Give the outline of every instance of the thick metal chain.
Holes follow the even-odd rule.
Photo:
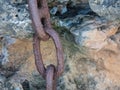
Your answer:
[[[35,59],[35,63],[38,71],[42,76],[42,77],[46,79],[46,90],[56,90],[56,78],[57,78],[63,73],[64,67],[64,60],[62,46],[60,42],[59,36],[58,35],[52,27],[50,21],[50,17],[49,10],[47,5],[47,1],[45,0],[28,0],[28,3],[29,7],[32,20],[34,31],[35,29],[35,33],[33,37],[33,47]],[[57,62],[57,67],[56,67],[53,65],[48,65],[46,69],[43,63],[42,56],[40,50],[40,41],[43,40],[44,40],[44,41],[49,39],[51,37],[53,40],[56,48]]]

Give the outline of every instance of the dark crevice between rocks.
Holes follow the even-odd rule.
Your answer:
[[[11,1],[7,1],[13,5],[17,6],[22,5],[23,5],[27,4],[27,0],[21,0],[23,1],[19,0],[15,0]]]
[[[18,65],[11,63],[13,62],[8,63],[10,64],[2,65],[2,63],[0,63],[0,75],[1,75],[9,79],[11,77],[15,75],[17,71],[18,72],[20,70],[21,66],[25,61],[24,60],[21,64],[20,62],[20,65],[16,64]],[[7,65],[7,66],[6,67],[6,65]]]
[[[74,6],[73,7],[71,3],[68,3],[67,5],[67,9],[68,9],[66,13],[62,14],[58,11],[57,12],[55,15],[52,16],[55,17],[53,16],[57,17],[62,20],[68,18],[73,18],[78,15],[81,15],[85,17],[92,17],[90,18],[94,17],[93,18],[96,16],[100,17],[98,15],[92,11],[88,3],[86,4],[78,4]],[[74,42],[75,43],[74,39],[75,40],[73,36],[70,31],[66,29],[66,28],[53,25],[54,26],[55,26],[55,30],[57,30],[57,32],[61,35],[59,36],[63,37],[67,40],[71,42]],[[74,23],[71,23],[71,26],[76,26],[77,24],[81,24],[84,20],[82,17],[78,22]]]
[[[120,25],[118,28],[118,32],[117,30],[116,34],[119,33],[120,33]]]
[[[30,90],[30,85],[28,80],[26,80],[20,84],[22,85],[22,86],[24,90]]]
[[[13,66],[6,68],[1,65],[0,66],[0,75],[5,76],[7,78],[8,78],[14,75],[14,73],[15,75],[18,70],[19,72],[19,69],[18,69]]]
[[[68,9],[66,13],[62,14],[59,13],[61,12],[58,12],[54,15],[57,16],[61,19],[69,18],[74,17],[81,14],[84,15],[88,15],[99,16],[97,14],[92,11],[88,4],[80,4],[75,6],[71,6],[69,3],[67,6],[67,10]]]
[[[66,28],[57,26],[55,25],[53,25],[53,28],[59,33],[60,37],[62,37],[66,39],[66,40],[71,42],[72,41],[73,43],[74,39],[74,38],[70,31],[69,32]]]

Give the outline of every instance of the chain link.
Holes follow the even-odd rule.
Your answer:
[[[35,59],[35,63],[38,71],[42,76],[42,77],[46,79],[46,90],[56,90],[56,78],[57,78],[63,73],[64,67],[64,60],[62,46],[60,42],[59,36],[58,35],[54,29],[53,30],[50,22],[50,17],[49,10],[47,5],[47,1],[45,0],[28,0],[28,3],[31,15],[33,25],[34,31],[35,29],[35,34],[33,36],[33,48]],[[47,40],[51,37],[53,39],[56,49],[57,60],[57,64],[56,68],[54,65],[48,65],[46,69],[45,67],[42,59],[42,56],[40,50],[40,41],[43,40]]]
[[[48,40],[49,36],[45,33],[45,28],[43,27],[51,28],[50,20],[50,16],[47,4],[46,0],[28,0],[29,7],[30,11],[33,24],[33,27],[37,33],[39,37],[43,40]]]
[[[46,90],[56,90],[56,86],[55,82],[56,80],[56,76],[54,75],[55,69],[56,68],[52,65],[50,65],[47,67],[46,74],[47,74],[46,79],[47,83],[46,81],[47,86],[46,84]]]

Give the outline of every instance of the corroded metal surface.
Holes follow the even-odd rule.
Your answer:
[[[55,71],[55,67],[53,65],[49,65],[47,68],[46,73],[47,74],[46,79],[47,83],[46,81],[47,87],[46,85],[46,90],[56,90],[56,85],[55,84],[56,78],[54,73]]]
[[[52,28],[51,27],[50,20],[50,16],[47,4],[46,0],[28,0],[29,7],[30,11],[33,24],[33,26],[39,37],[43,40],[49,39],[48,38],[48,36],[45,32],[45,28],[44,27]]]
[[[28,0],[29,7],[30,11],[33,24],[34,30],[35,28],[35,33],[33,37],[33,47],[35,59],[35,63],[38,71],[44,78],[46,78],[47,85],[46,86],[46,90],[56,90],[55,87],[56,89],[55,85],[56,86],[55,82],[56,78],[60,76],[63,72],[64,68],[64,62],[62,46],[60,42],[60,40],[58,34],[54,31],[56,30],[53,30],[51,25],[50,22],[50,16],[47,4],[47,1],[45,0]],[[43,40],[48,40],[49,38],[50,36],[53,40],[56,48],[57,62],[57,67],[53,66],[55,65],[49,65],[46,69],[43,62],[42,57],[40,50],[40,41]]]

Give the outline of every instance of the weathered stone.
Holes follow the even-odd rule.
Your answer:
[[[0,60],[0,65],[2,65],[8,62],[9,62],[8,57],[9,56],[8,51],[8,46],[14,43],[15,43],[15,39],[10,37],[11,36],[2,36],[1,34],[1,40],[0,41],[1,45],[1,49]]]
[[[64,19],[54,18],[53,19],[53,23],[57,26],[62,27],[68,30],[69,33],[69,30],[74,37],[75,39],[75,41],[78,45],[83,46],[90,48],[99,50],[106,46],[107,45],[111,44],[110,43],[109,41],[111,40],[111,36],[114,36],[118,30],[118,29],[120,25],[119,26],[119,21],[114,21],[110,22],[107,20],[103,18],[99,17],[96,15],[92,16],[94,15],[85,14],[87,15],[82,14],[84,15],[77,15],[74,17],[68,17]],[[66,35],[68,35],[67,33]]]
[[[117,38],[115,36],[114,38],[115,42],[112,42],[114,43],[105,47],[98,52],[94,51],[95,50],[88,51],[86,47],[87,52],[86,50],[85,52],[82,46],[81,49],[73,45],[72,46],[70,42],[63,40],[64,51],[65,57],[65,70],[63,75],[59,78],[57,88],[59,90],[77,90],[81,89],[86,90],[107,90],[105,89],[112,90],[119,90],[120,82],[120,78],[119,67],[120,65],[119,60],[120,56],[119,54],[120,52],[117,45],[114,45],[114,44],[115,43]],[[14,44],[9,46],[8,48],[10,56],[9,57],[9,61],[6,66],[6,70],[10,67],[15,67],[17,70],[14,74],[10,75],[8,81],[5,79],[7,82],[3,82],[6,83],[8,85],[7,83],[11,82],[10,87],[15,88],[20,88],[23,82],[26,80],[28,81],[31,89],[36,90],[45,90],[45,81],[39,74],[36,69],[34,61],[34,57],[32,53],[32,42],[27,40],[16,40],[16,44],[15,42]],[[43,59],[46,65],[52,62],[55,64],[56,64],[55,59],[56,61],[55,54],[55,50],[52,40],[49,40],[51,41],[41,43],[41,48],[43,55]],[[3,86],[5,87],[3,88],[9,88],[7,87]],[[3,70],[0,71],[3,72]],[[117,78],[116,76],[117,74]]]
[[[0,34],[7,35],[5,34],[10,35],[15,37],[24,38],[28,36],[30,36],[31,32],[32,34],[32,29],[30,23],[31,25],[31,20],[29,19],[28,6],[23,0],[21,0],[16,3],[16,0],[8,1],[10,0],[1,0],[0,3],[0,23],[1,21],[0,26]]]
[[[0,75],[0,89],[2,90],[4,87],[4,83],[6,79],[5,77]]]
[[[56,4],[54,4],[53,6],[51,6],[53,8],[50,11],[51,14],[55,15],[58,11],[61,15],[67,12],[69,7],[76,7],[77,5],[81,5],[81,8],[83,6],[86,6],[82,4],[87,4],[88,3],[88,0],[56,0],[56,1],[50,2],[52,4],[53,3],[56,2]],[[69,7],[68,6],[69,6]]]
[[[16,82],[7,82],[7,85],[6,85],[8,89],[9,90],[25,90],[23,89],[21,84]]]
[[[54,27],[59,33],[60,31],[61,41],[63,46],[65,59],[65,69],[63,75],[58,79],[57,84],[57,90],[120,90],[120,51],[119,22],[115,21],[109,22],[103,18],[99,17],[94,13],[88,7],[84,9],[79,9],[79,7],[75,7],[75,11],[73,7],[71,13],[64,14],[57,17],[53,16],[51,20]],[[2,34],[0,37],[1,43],[0,41],[1,51],[1,56],[4,56],[4,58],[0,58],[1,63],[0,68],[0,90],[45,90],[45,81],[38,72],[36,68],[34,59],[32,42],[31,37],[31,33],[33,33],[31,26],[31,20],[29,19],[28,6],[26,3],[26,0],[1,0],[0,3],[1,7],[0,8],[0,18],[1,22],[0,27],[0,34]],[[46,42],[41,42],[41,50],[44,62],[46,66],[52,63],[56,65],[56,54],[54,45],[51,39]],[[85,1],[88,2],[85,0],[49,0],[51,7],[62,5],[68,5],[70,1],[72,2],[71,7]],[[76,42],[79,46],[74,43],[73,35]],[[25,39],[18,39],[14,37],[23,38]],[[57,2],[57,5],[53,4]],[[29,36],[29,39],[25,38]],[[7,59],[10,62],[6,62]],[[77,12],[75,14],[72,12]],[[71,14],[71,16],[68,15]],[[62,12],[62,7],[61,10]]]
[[[89,2],[91,9],[99,15],[104,17],[108,19],[109,20],[118,20],[119,19],[120,21],[120,16],[119,18],[120,12],[120,1],[118,0],[89,0]]]
[[[100,50],[101,49],[107,45],[109,45],[109,42],[108,41],[112,35],[113,36],[118,30],[119,26],[119,24],[114,22],[110,23],[105,22],[99,19],[97,19],[98,17],[93,18],[95,19],[90,19],[87,21],[85,21],[81,24],[71,28],[70,30],[73,35],[74,35],[76,43],[80,45],[85,46],[91,48]]]
[[[31,24],[31,21],[29,17],[30,17],[28,10],[28,7],[27,0],[19,0],[19,1],[14,0],[8,1],[10,0],[1,0],[0,3],[0,7],[1,5],[0,10],[0,34],[9,35],[20,38],[23,38],[30,37],[33,32]],[[76,1],[80,3],[82,1],[80,0],[73,1],[69,0],[56,0],[57,5],[56,4],[53,3],[56,1],[50,0],[49,1],[49,2],[52,6],[49,6],[52,8],[53,6],[53,9],[57,6],[57,9],[56,11],[52,10],[51,12],[54,14],[58,11],[62,14],[66,12],[67,10],[67,5],[70,1],[75,3]]]

